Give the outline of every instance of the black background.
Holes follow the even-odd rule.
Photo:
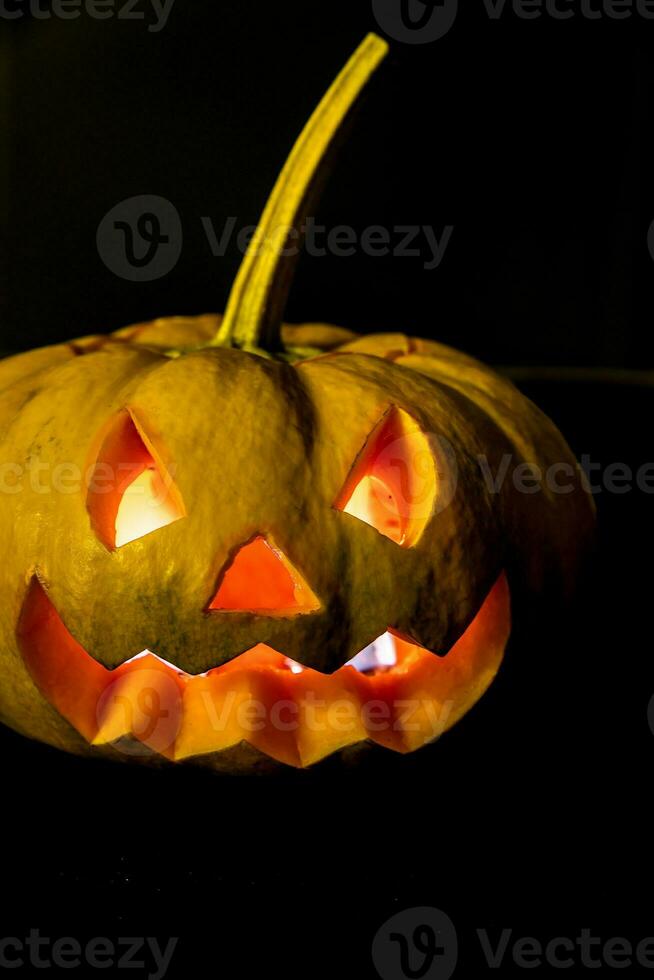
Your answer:
[[[288,312],[291,320],[324,319],[362,330],[403,329],[457,344],[493,361],[641,366],[652,350],[651,330],[643,293],[652,276],[646,233],[653,214],[639,197],[651,160],[641,147],[651,127],[652,21],[629,19],[522,20],[507,10],[499,20],[490,20],[480,0],[461,9],[451,31],[436,44],[396,45],[336,169],[317,217],[328,227],[417,224],[454,227],[442,264],[428,273],[418,258],[327,257],[303,262]],[[256,222],[268,191],[295,137],[333,76],[375,21],[368,3],[255,3],[176,0],[166,28],[149,34],[146,21],[26,19],[1,24],[3,42],[8,228],[3,345],[16,350],[166,314],[222,309],[240,257],[234,244],[222,260],[212,257],[200,220],[208,215],[219,228],[232,215],[242,227]],[[137,286],[118,279],[102,264],[94,243],[99,220],[118,202],[137,194],[161,194],[177,207],[184,225],[183,257],[170,277]]]
[[[313,771],[255,780],[219,777],[200,770],[148,771],[69,758],[3,730],[3,888],[0,934],[22,936],[32,927],[52,936],[180,935],[171,975],[258,976],[372,976],[371,939],[390,914],[410,906],[434,905],[451,915],[460,937],[459,975],[484,976],[475,927],[546,939],[591,928],[604,938],[653,936],[650,791],[654,741],[646,716],[654,686],[649,620],[652,542],[650,496],[634,489],[623,494],[598,493],[600,540],[597,560],[571,615],[517,625],[500,678],[468,718],[438,743],[407,759],[374,752],[363,766],[342,768],[331,759]],[[363,331],[397,329],[445,340],[499,364],[644,368],[652,365],[650,210],[642,176],[648,174],[653,23],[640,20],[522,20],[509,12],[492,22],[479,2],[460,11],[452,31],[432,45],[394,45],[388,65],[376,81],[316,216],[326,225],[421,224],[455,228],[442,264],[428,272],[416,258],[303,258],[288,310],[289,320],[326,319]],[[208,248],[199,218],[253,224],[294,137],[336,71],[374,21],[369,4],[177,0],[168,24],[158,35],[137,21],[1,21],[4,278],[1,348],[18,350],[155,316],[222,309],[239,260],[236,247],[217,260]],[[605,466],[618,460],[635,467],[651,459],[652,392],[642,378],[608,373],[525,383],[524,387],[562,427],[575,449]],[[184,224],[184,250],[174,273],[149,285],[120,281],[104,266],[94,245],[98,222],[116,203],[135,194],[160,194],[176,204]]]

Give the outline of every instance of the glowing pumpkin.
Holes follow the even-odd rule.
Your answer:
[[[217,766],[253,762],[258,753],[302,767],[364,739],[403,753],[430,741],[463,715],[491,683],[500,665],[510,630],[509,582],[514,575],[534,593],[558,585],[568,593],[593,524],[592,508],[569,450],[556,428],[511,385],[478,362],[441,345],[397,334],[360,337],[330,325],[280,326],[292,257],[281,253],[290,229],[298,227],[326,151],[367,79],[385,53],[384,43],[372,35],[364,41],[314,113],[282,171],[235,283],[224,317],[169,318],[16,356],[0,364],[1,523],[5,558],[0,569],[0,707],[2,720],[22,733],[74,752],[209,762]],[[522,494],[510,478],[494,489],[487,473],[498,474],[506,460],[569,467],[569,493],[544,484],[537,494]]]

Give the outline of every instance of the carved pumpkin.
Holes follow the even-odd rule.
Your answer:
[[[509,581],[519,581],[532,592],[570,590],[593,523],[592,508],[569,450],[555,426],[509,383],[471,358],[438,344],[397,334],[359,337],[331,325],[279,326],[293,259],[280,248],[303,216],[327,149],[387,46],[373,35],[365,40],[315,111],[282,171],[234,285],[224,317],[168,318],[15,356],[0,363],[1,522],[5,557],[0,570],[0,707],[2,720],[22,733],[74,752],[176,761],[192,759],[220,766],[253,763],[260,755],[301,767],[364,739],[403,753],[415,749],[457,721],[486,690],[499,668],[510,631]],[[571,492],[521,493],[509,478],[495,490],[486,475],[501,472],[504,461],[567,465]]]

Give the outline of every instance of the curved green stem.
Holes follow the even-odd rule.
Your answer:
[[[240,267],[231,291],[221,327],[209,346],[231,346],[249,350],[274,353],[283,350],[280,334],[282,318],[303,236],[308,206],[312,204],[323,180],[326,162],[345,121],[370,77],[389,50],[386,41],[371,33],[364,40],[339,74],[313,113],[296,142],[276,182]]]

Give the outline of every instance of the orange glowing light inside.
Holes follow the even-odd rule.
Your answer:
[[[273,758],[292,766],[306,766],[345,746],[367,739],[394,751],[410,752],[436,737],[455,722],[483,694],[498,670],[510,630],[510,597],[505,575],[500,575],[468,627],[444,657],[440,657],[388,630],[350,661],[329,675],[299,664],[262,642],[224,664],[192,676],[146,650],[110,670],[99,664],[69,632],[38,579],[30,581],[17,630],[22,657],[33,680],[48,702],[92,745],[114,745],[129,737],[173,761],[218,752],[246,741]],[[256,724],[249,724],[250,714],[241,708],[257,704]]]
[[[165,483],[157,469],[152,466],[142,472],[126,489],[121,499],[115,521],[115,544],[117,548],[179,519],[180,515],[176,503],[171,497]]]
[[[179,493],[167,468],[129,411],[125,409],[116,416],[104,437],[95,464],[87,498],[87,507],[93,529],[107,548],[113,550],[168,525],[185,516],[185,510]]]
[[[361,477],[343,511],[370,525],[383,534],[398,544],[403,544],[406,532],[406,521],[402,514],[393,490],[378,475],[369,474]]]
[[[208,608],[211,611],[251,612],[280,616],[311,612],[320,608],[320,602],[299,573],[291,564],[283,553],[262,536],[257,536],[239,549],[224,573],[218,589]]]
[[[411,547],[416,543],[433,513],[437,490],[437,467],[430,443],[417,421],[404,411],[393,406],[386,413],[369,436],[352,469],[334,506],[339,510],[356,518],[369,525],[394,542],[404,547]]]

